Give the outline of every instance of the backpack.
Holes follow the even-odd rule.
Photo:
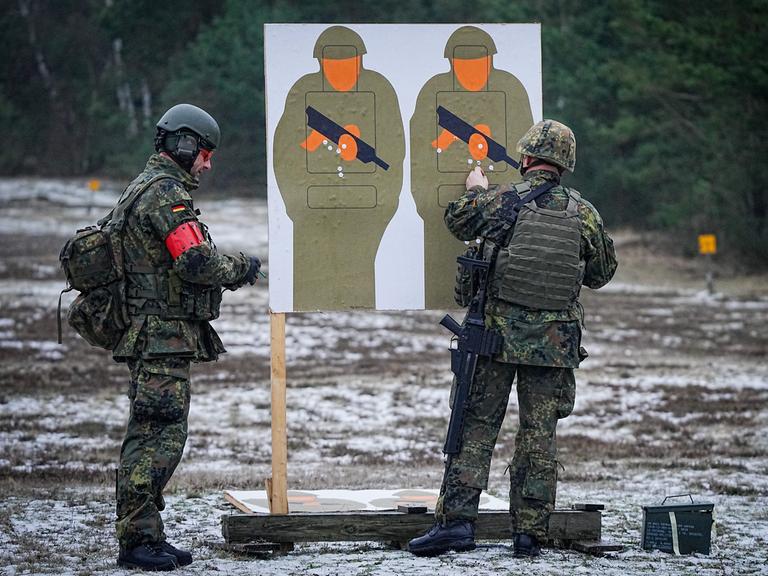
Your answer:
[[[114,209],[95,225],[80,229],[64,244],[58,259],[67,279],[67,286],[60,294],[57,313],[58,343],[62,344],[61,313],[61,298],[64,293],[75,289],[80,293],[70,305],[67,315],[68,324],[91,345],[113,351],[130,323],[125,292],[125,275],[122,245],[122,233],[127,212],[146,189],[155,182],[169,176],[162,174],[149,177],[142,175],[127,187]]]

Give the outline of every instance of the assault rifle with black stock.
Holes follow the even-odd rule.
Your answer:
[[[446,440],[443,451],[446,455],[458,454],[461,448],[460,444],[467,402],[471,389],[479,356],[490,357],[500,352],[503,341],[502,336],[495,331],[486,329],[484,320],[487,280],[490,263],[482,259],[481,250],[474,250],[474,257],[458,256],[457,261],[476,282],[477,290],[469,305],[467,313],[461,325],[451,315],[445,315],[439,323],[454,334],[451,350],[451,368],[456,380],[450,420]]]
[[[450,351],[451,355],[451,369],[455,376],[455,384],[449,424],[443,453],[449,456],[460,453],[462,431],[465,417],[467,401],[471,391],[478,360],[481,356],[489,358],[499,353],[503,345],[503,336],[497,332],[486,328],[484,319],[489,269],[494,261],[500,247],[497,242],[489,261],[483,260],[483,250],[478,247],[468,252],[471,256],[464,255],[457,258],[457,262],[463,266],[474,282],[473,296],[462,324],[449,315],[445,315],[439,323],[454,334]],[[502,209],[505,223],[504,241],[508,242],[520,209],[526,204],[534,200],[555,186],[556,182],[548,182],[531,190],[530,186],[526,181],[503,194],[509,194]],[[519,195],[528,192],[521,199]]]

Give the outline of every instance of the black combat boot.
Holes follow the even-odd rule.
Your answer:
[[[519,533],[514,536],[514,555],[518,557],[535,557],[541,555],[541,550],[538,540],[535,536]]]
[[[176,557],[179,566],[187,566],[193,562],[192,554],[188,551],[177,548],[166,541],[163,541],[158,543],[161,550],[166,553]]]
[[[467,551],[475,549],[474,534],[474,523],[466,520],[455,520],[444,524],[437,522],[425,535],[412,539],[408,545],[408,550],[418,556],[435,556],[451,550],[458,551]]]
[[[136,568],[148,571],[167,571],[176,569],[179,565],[176,557],[163,551],[160,545],[156,543],[146,543],[127,550],[121,548],[117,562],[118,566],[129,568]]]

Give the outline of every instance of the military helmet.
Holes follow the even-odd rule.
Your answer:
[[[159,132],[172,133],[185,130],[191,131],[199,137],[200,143],[204,148],[212,150],[220,145],[220,130],[217,122],[210,114],[198,107],[190,104],[182,103],[174,106],[165,112],[156,125]]]
[[[444,52],[444,57],[451,59],[456,57],[469,59],[482,57],[492,55],[497,53],[496,45],[490,35],[480,28],[473,26],[463,26],[454,31],[447,41]]]
[[[367,52],[365,45],[361,37],[355,31],[343,26],[332,26],[323,31],[318,38],[314,46],[313,57],[320,59],[324,58],[335,59],[343,59],[362,55]]]
[[[574,134],[568,126],[551,119],[545,119],[532,126],[519,141],[517,145],[517,153],[541,159],[573,172],[576,164],[576,142]]]

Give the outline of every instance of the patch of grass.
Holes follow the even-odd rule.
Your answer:
[[[734,496],[768,496],[765,491],[750,485],[738,484],[731,483],[717,479],[712,479],[708,481],[708,488],[709,490],[718,494],[722,494]]]

